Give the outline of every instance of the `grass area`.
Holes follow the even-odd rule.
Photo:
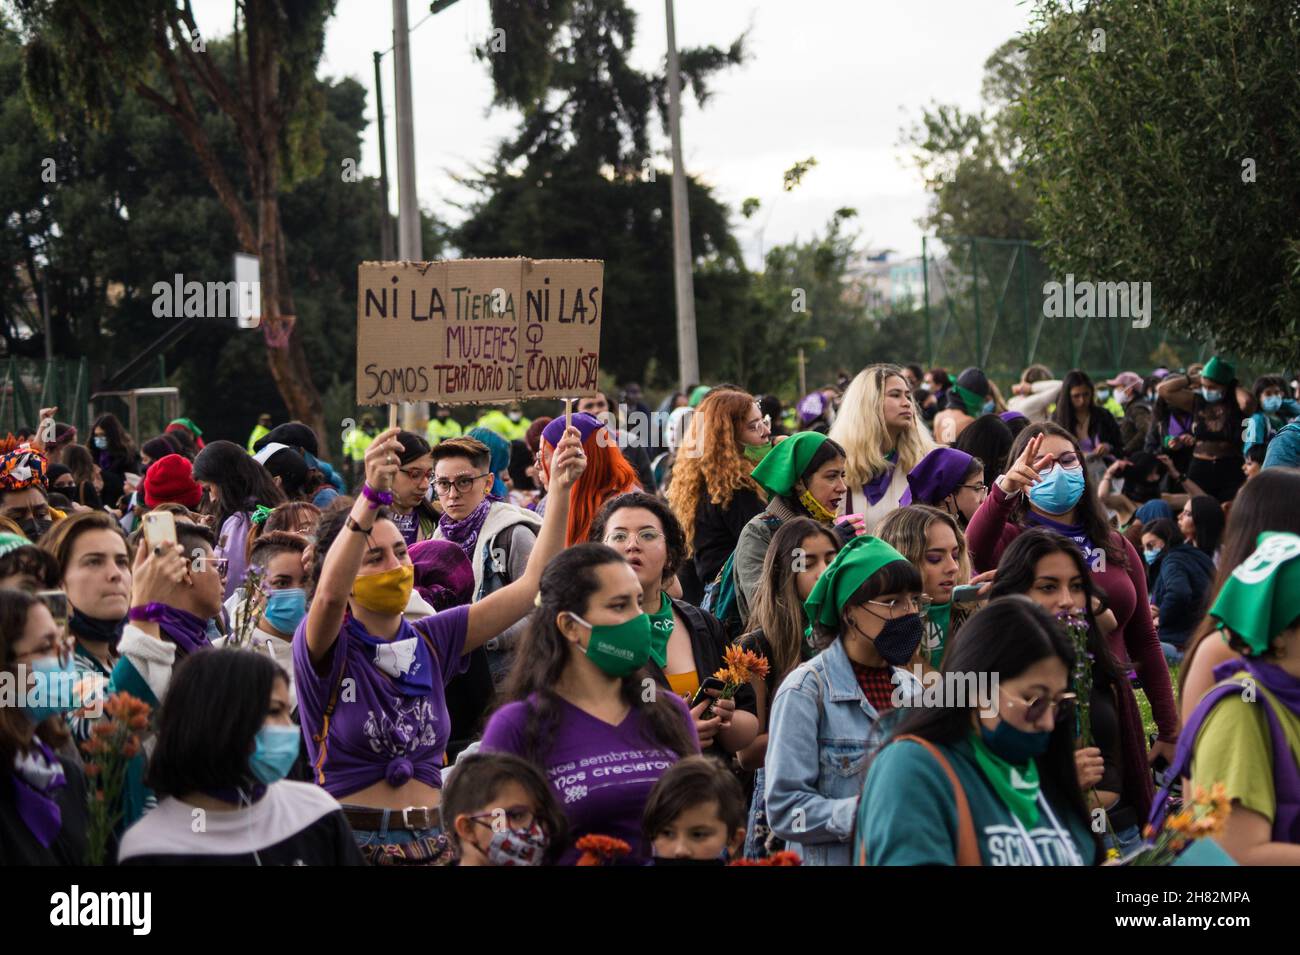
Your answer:
[[[1135,694],[1144,725],[1144,732],[1148,738],[1157,732],[1156,725],[1152,713],[1151,706],[1144,689],[1135,691]],[[1175,689],[1175,699],[1177,693],[1180,665],[1171,665],[1170,670],[1171,683]]]

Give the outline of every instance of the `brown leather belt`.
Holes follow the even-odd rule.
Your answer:
[[[440,807],[419,807],[411,806],[401,810],[395,809],[390,810],[344,805],[343,810],[348,822],[354,830],[378,831],[397,829],[416,831],[442,828],[442,823]]]

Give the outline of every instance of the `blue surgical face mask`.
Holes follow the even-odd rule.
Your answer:
[[[249,759],[250,768],[257,779],[268,786],[283,779],[289,772],[298,756],[301,742],[301,730],[295,726],[264,725],[255,736],[255,751]]]
[[[1144,549],[1143,554],[1145,562],[1149,565],[1153,564],[1162,552],[1162,549]]]
[[[1049,514],[1057,515],[1066,513],[1076,506],[1085,489],[1085,480],[1082,468],[1066,469],[1059,464],[1055,464],[1045,477],[1029,490],[1029,499],[1039,509]]]
[[[71,658],[64,663],[57,657],[48,657],[39,659],[28,665],[28,669],[35,677],[35,681],[28,695],[27,705],[20,708],[33,724],[39,724],[51,716],[64,714],[77,708],[74,690],[75,672]]]
[[[1043,754],[1049,745],[1051,733],[1044,731],[1026,731],[1018,729],[1003,719],[992,732],[982,725],[980,729],[981,737],[992,752],[1007,762],[1016,765],[1026,764],[1032,759]]]
[[[108,448],[108,440],[106,436],[94,436],[92,440],[93,446],[97,449],[102,450]]]
[[[1105,402],[1110,396],[1110,389],[1098,389],[1096,394],[1099,402]]]
[[[991,398],[982,406],[981,411],[982,414],[990,414],[994,412],[995,408],[995,403]]]
[[[1278,395],[1270,395],[1263,397],[1261,404],[1263,410],[1267,413],[1275,413],[1281,409],[1282,401],[1282,396]]]
[[[1200,393],[1206,402],[1215,403],[1223,399],[1223,391],[1218,389],[1213,389],[1202,386]]]
[[[306,611],[306,599],[305,592],[301,587],[270,591],[268,595],[264,614],[268,623],[282,633],[293,634]]]

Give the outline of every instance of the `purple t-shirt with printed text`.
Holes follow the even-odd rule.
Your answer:
[[[622,839],[633,848],[626,862],[641,864],[648,860],[651,848],[642,843],[641,820],[647,798],[655,782],[679,758],[674,752],[650,741],[639,711],[634,707],[620,725],[614,727],[566,701],[559,700],[560,718],[552,744],[538,759],[524,751],[523,743],[530,705],[525,702],[508,703],[491,716],[483,735],[481,750],[513,753],[536,763],[546,775],[566,815],[569,826],[568,843],[558,861],[560,865],[574,865],[580,854],[573,845],[583,836],[592,833]],[[698,752],[698,740],[685,703],[670,693],[666,696],[678,709]]]
[[[398,787],[411,778],[441,789],[441,769],[451,729],[445,696],[445,684],[465,669],[469,658],[462,655],[466,637],[469,605],[452,608],[412,623],[415,632],[430,639],[433,652],[432,693],[416,696],[404,696],[391,677],[376,666],[372,650],[343,630],[318,669],[312,665],[305,636],[306,616],[299,625],[293,639],[293,657],[300,721],[314,780],[338,800],[382,780]],[[340,689],[324,743],[324,758],[315,737],[320,733],[325,710],[336,685]]]

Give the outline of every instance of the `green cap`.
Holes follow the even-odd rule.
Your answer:
[[[1235,368],[1231,363],[1216,356],[1212,356],[1205,365],[1201,373],[1201,378],[1226,386],[1232,383],[1236,379]]]
[[[23,536],[10,533],[0,533],[0,558],[23,546],[34,546],[32,542]]]
[[[1291,533],[1265,532],[1260,534],[1254,553],[1235,569],[1222,588],[1210,611],[1210,615],[1242,639],[1255,655],[1267,650],[1272,638],[1296,622],[1300,615],[1300,558],[1300,536]]]
[[[819,623],[829,628],[838,628],[842,608],[863,583],[882,567],[895,561],[906,561],[902,554],[880,538],[863,535],[855,538],[843,547],[818,580],[805,603],[808,619],[814,625]]]
[[[698,385],[691,393],[688,399],[688,405],[693,408],[697,407],[706,395],[712,390],[710,386],[704,385]]]
[[[805,470],[817,451],[827,439],[826,435],[815,432],[799,432],[777,443],[754,469],[751,476],[770,494],[788,495]]]

